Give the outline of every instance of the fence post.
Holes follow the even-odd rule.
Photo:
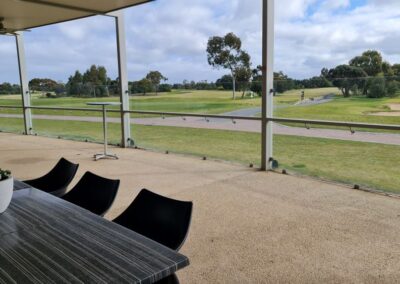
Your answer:
[[[262,38],[262,66],[263,82],[262,105],[262,126],[261,165],[262,170],[270,170],[270,160],[273,156],[273,122],[268,118],[273,118],[273,97],[274,93],[273,86],[274,58],[274,0],[263,0]]]
[[[30,136],[33,132],[33,127],[31,111],[30,106],[31,106],[29,86],[29,82],[27,76],[26,64],[24,44],[23,33],[18,31],[15,36],[18,60],[18,64],[20,80],[21,91],[22,99],[23,113],[25,134]]]
[[[127,68],[126,36],[125,31],[125,26],[124,11],[118,11],[108,14],[115,17],[116,30],[117,48],[118,65],[119,79],[119,85],[121,105],[121,117],[122,137],[121,146],[126,148],[130,146],[132,141],[131,135],[130,122],[130,113],[125,111],[130,111],[129,90]]]

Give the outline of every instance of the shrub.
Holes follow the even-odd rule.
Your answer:
[[[375,78],[371,80],[369,88],[367,95],[367,97],[372,98],[381,98],[387,96],[386,85],[384,78]]]
[[[396,96],[396,94],[399,88],[399,83],[395,81],[392,81],[387,83],[387,95],[391,97]]]
[[[171,92],[172,88],[173,87],[169,84],[160,84],[159,87],[158,91],[161,92]]]
[[[11,178],[11,172],[8,170],[4,170],[0,169],[0,181],[2,181],[8,179],[10,176]]]

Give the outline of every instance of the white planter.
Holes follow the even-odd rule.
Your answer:
[[[11,201],[13,194],[13,192],[14,182],[12,177],[9,178],[5,180],[1,181],[0,182],[0,214],[4,212],[8,207]]]

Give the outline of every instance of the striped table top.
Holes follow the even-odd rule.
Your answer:
[[[174,273],[189,264],[188,258],[164,246],[119,225],[111,222],[88,211],[37,189],[31,188],[16,190],[9,208],[0,217],[0,283],[152,283]]]

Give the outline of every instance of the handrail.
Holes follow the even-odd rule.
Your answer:
[[[215,114],[205,114],[189,113],[169,112],[146,111],[124,111],[125,113],[138,114],[149,115],[156,114],[154,115],[174,116],[193,117],[208,118],[229,119],[246,120],[261,121],[261,117],[240,116],[219,115]]]
[[[308,124],[318,125],[333,126],[345,127],[364,128],[374,129],[387,130],[400,130],[400,125],[377,124],[362,123],[354,122],[329,121],[327,120],[310,120],[304,119],[282,118],[267,118],[268,121],[284,123]]]
[[[299,124],[320,125],[328,126],[349,127],[371,129],[399,131],[400,125],[376,124],[353,122],[332,121],[322,120],[297,119],[295,118],[279,118],[275,117],[273,118],[266,118],[267,122],[268,121],[283,123],[292,123]],[[126,113],[148,115],[174,116],[189,117],[212,118],[224,119],[241,120],[260,121],[263,119],[260,117],[234,116],[225,115],[209,114],[186,113],[174,112],[144,111],[140,111],[131,110],[122,112]],[[101,112],[103,109],[87,108],[76,108],[54,107],[31,106],[25,108],[32,109],[71,111],[82,111]],[[0,108],[23,109],[23,106],[6,106],[0,105]],[[107,112],[117,113],[121,113],[121,110],[108,109]]]

